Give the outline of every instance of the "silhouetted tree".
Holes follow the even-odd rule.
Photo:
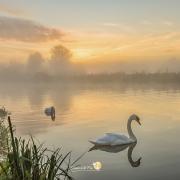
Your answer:
[[[51,49],[51,60],[56,61],[61,61],[61,63],[69,63],[69,61],[72,55],[71,51],[65,47],[61,45],[58,45],[54,47]]]
[[[72,55],[71,51],[67,48],[61,45],[60,45],[53,47],[51,50],[51,57],[49,62],[51,70],[51,73],[56,74],[67,74],[71,73],[73,68],[70,59],[72,56]]]
[[[36,53],[31,54],[28,59],[27,62],[26,66],[27,68],[27,72],[31,73],[32,74],[37,73],[42,71],[43,67],[44,60],[42,56],[39,52],[34,52]]]

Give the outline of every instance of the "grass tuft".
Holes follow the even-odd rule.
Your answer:
[[[8,116],[8,131],[6,128],[6,133],[9,132],[9,138],[7,138],[7,146],[6,158],[0,162],[0,179],[17,180],[48,180],[73,179],[70,175],[71,166],[70,162],[71,156],[71,152],[68,152],[65,156],[61,153],[60,149],[56,149],[55,151],[51,151],[41,145],[37,145],[32,137],[27,141],[21,138],[18,138],[14,136],[13,126],[12,125],[10,116]]]

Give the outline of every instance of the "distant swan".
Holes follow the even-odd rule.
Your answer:
[[[55,120],[55,109],[52,105],[51,107],[45,108],[45,110],[44,111],[47,116],[51,116],[51,119],[54,120]]]
[[[129,136],[130,137],[124,136],[126,135],[111,133],[107,133],[103,136],[95,140],[95,141],[92,140],[88,141],[95,145],[106,145],[113,146],[118,145],[129,144],[137,142],[137,140],[133,132],[132,131],[131,127],[131,123],[134,119],[139,125],[141,125],[140,120],[140,118],[136,115],[134,114],[130,116],[127,123],[127,128]]]

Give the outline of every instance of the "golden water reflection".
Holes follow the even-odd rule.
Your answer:
[[[133,157],[135,165],[139,165],[139,168],[133,168],[129,169],[129,164],[127,160],[126,151],[122,151],[119,153],[110,153],[99,151],[93,151],[82,158],[81,163],[86,164],[99,161],[103,163],[103,171],[95,174],[81,173],[74,174],[76,179],[84,180],[99,179],[97,180],[119,179],[120,176],[123,179],[146,179],[146,177],[150,177],[155,180],[157,176],[163,179],[172,179],[180,176],[179,168],[180,160],[180,142],[177,140],[180,135],[180,85],[146,84],[119,84],[107,83],[105,84],[51,84],[22,84],[6,84],[1,86],[0,91],[0,95],[1,105],[4,105],[12,114],[12,121],[16,128],[17,135],[26,135],[31,134],[37,138],[40,142],[44,142],[49,146],[54,148],[59,147],[63,147],[64,152],[72,151],[74,156],[78,156],[91,148],[91,144],[87,141],[93,139],[107,132],[127,133],[126,125],[129,115],[135,113],[141,118],[142,126],[140,127],[133,125],[133,130],[138,139],[138,144],[133,152]],[[52,121],[50,118],[45,116],[44,111],[44,107],[54,106],[56,109],[56,120]],[[143,157],[141,165],[139,157]]]

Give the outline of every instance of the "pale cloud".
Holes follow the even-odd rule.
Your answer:
[[[131,33],[127,33],[119,31],[111,31],[105,28],[98,31],[89,33],[78,31],[79,35],[74,43],[68,44],[70,48],[74,51],[74,55],[75,61],[87,61],[85,62],[92,61],[111,61],[112,59],[116,59],[120,61],[125,60],[137,60],[143,58],[144,60],[152,58],[161,59],[166,58],[170,58],[174,56],[180,57],[180,50],[179,46],[180,40],[180,32],[173,30],[157,31],[149,31],[145,33],[141,32]],[[167,49],[172,49],[171,52],[167,52]],[[75,32],[73,33],[78,35]]]
[[[146,26],[152,25],[153,23],[152,22],[148,20],[144,20],[143,22],[142,20],[142,24]]]
[[[163,21],[162,24],[170,27],[174,25],[174,23],[170,21]]]
[[[167,20],[159,21],[155,22],[157,21],[153,21],[153,22],[148,20],[144,20],[144,22],[143,20],[141,24],[145,26],[159,26],[157,25],[162,26],[167,26],[172,27],[174,24],[174,22]]]
[[[104,26],[115,27],[119,27],[119,24],[115,23],[110,23],[109,22],[101,24]]]
[[[129,25],[122,23],[107,22],[100,24],[105,27],[114,28],[118,29],[117,30],[129,33],[134,33],[135,32],[135,28]]]
[[[139,38],[135,41],[127,45],[119,46],[113,49],[113,52],[117,51],[117,52],[126,54],[127,56],[130,51],[135,57],[135,55],[139,56],[143,55],[145,57],[153,55],[159,57],[159,58],[164,57],[169,58],[171,57],[168,57],[168,53],[171,56],[173,53],[175,57],[177,55],[179,58],[179,51],[180,49],[178,45],[179,45],[180,41],[180,33],[178,32],[170,32],[168,33],[163,33],[158,35],[156,34],[149,35]]]
[[[13,8],[2,4],[0,4],[0,12],[6,14],[16,16],[23,16],[27,14],[27,13],[17,8]]]
[[[57,40],[61,39],[64,35],[60,30],[42,25],[38,23],[33,21],[20,18],[14,18],[10,17],[0,16],[0,39],[3,40],[12,40],[26,42],[43,42],[48,41]]]

